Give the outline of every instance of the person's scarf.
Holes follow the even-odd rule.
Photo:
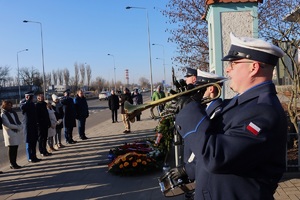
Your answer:
[[[6,115],[8,119],[11,124],[15,124],[16,126],[16,123],[19,125],[22,123],[20,122],[18,116],[16,112],[12,110],[8,111],[3,109],[2,112]],[[10,114],[11,113],[13,114],[16,121],[14,121]],[[11,129],[15,132],[17,132],[17,130],[15,129]]]

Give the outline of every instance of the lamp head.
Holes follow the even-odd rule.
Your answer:
[[[131,9],[133,7],[127,6],[126,9]]]
[[[23,20],[24,23],[28,23],[28,20]]]

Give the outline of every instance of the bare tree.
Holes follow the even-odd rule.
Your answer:
[[[63,85],[64,76],[63,71],[64,70],[59,70],[58,68],[57,73],[57,74],[59,85]]]
[[[64,81],[65,81],[65,85],[69,86],[70,84],[70,74],[68,69],[66,67],[63,71]]]
[[[55,70],[52,70],[53,84],[56,85],[57,85],[57,82],[58,76]]]
[[[74,71],[75,75],[74,73],[74,82],[73,86],[76,87],[73,89],[77,90],[78,89],[79,79],[79,68],[77,62],[74,64],[74,69],[75,67]]]
[[[144,88],[148,88],[149,84],[149,80],[147,78],[143,77],[139,78],[138,82],[141,87]]]
[[[182,68],[187,67],[198,68],[204,70],[208,68],[209,59],[208,55],[209,51],[208,46],[208,33],[207,22],[201,18],[205,12],[205,1],[201,0],[170,0],[168,4],[166,5],[166,9],[162,11],[162,14],[168,17],[168,22],[171,24],[175,24],[177,28],[171,29],[166,30],[171,33],[172,36],[169,38],[169,42],[175,43],[177,46],[178,55],[172,59],[176,62],[182,64]]]
[[[91,81],[92,74],[91,76],[92,71],[90,66],[89,63],[86,67],[87,81],[88,90],[90,90],[90,87],[89,89]]]
[[[51,73],[52,72],[46,74],[46,81],[48,86],[49,86],[53,85],[51,83]]]
[[[26,85],[32,86],[34,85],[40,88],[40,90],[43,83],[42,81],[43,79],[38,70],[32,67],[33,68],[23,67],[25,68],[21,68],[19,74],[20,72],[20,80],[22,80],[23,84]]]
[[[80,64],[80,73],[81,77],[80,86],[83,87],[84,86],[85,78],[85,68],[84,64]]]
[[[5,67],[0,67],[0,84],[3,88],[4,86],[6,81],[9,81],[7,80],[10,69],[8,66],[3,66]]]
[[[286,55],[281,59],[281,65],[283,65],[285,72],[285,76],[289,78],[292,84],[291,91],[287,108],[290,119],[294,126],[294,127],[298,133],[298,127],[297,122],[299,119],[300,113],[298,110],[297,99],[299,98],[300,88],[300,66],[298,61],[296,60],[300,45],[300,18],[296,19],[292,22],[285,20],[285,17],[294,9],[299,5],[299,1],[295,0],[284,1],[280,0],[270,0],[265,2],[259,6],[259,24],[260,30],[259,35],[269,41],[271,41],[276,45],[277,45],[284,51]]]

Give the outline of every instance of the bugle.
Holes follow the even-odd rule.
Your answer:
[[[143,104],[135,105],[130,104],[129,102],[125,101],[124,106],[125,111],[128,115],[130,121],[132,122],[136,121],[135,120],[136,115],[140,114],[143,110],[145,110],[149,108],[152,108],[158,105],[165,103],[183,95],[186,95],[191,93],[196,92],[207,87],[211,86],[215,86],[218,90],[218,94],[213,98],[203,98],[201,101],[202,104],[205,104],[210,102],[220,97],[221,95],[221,88],[220,84],[224,82],[224,80],[221,80],[213,83],[209,83],[202,85],[196,86],[195,88],[185,91],[163,98],[159,99],[159,100],[147,102]]]

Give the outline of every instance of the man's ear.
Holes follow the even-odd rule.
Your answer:
[[[251,75],[253,75],[257,74],[259,70],[261,67],[259,63],[255,62],[251,64],[250,67],[250,71]]]

